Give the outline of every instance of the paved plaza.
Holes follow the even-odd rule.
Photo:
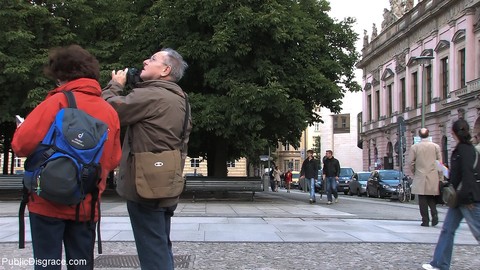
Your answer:
[[[436,227],[420,227],[418,220],[389,220],[360,218],[353,214],[336,210],[335,205],[313,204],[285,199],[281,193],[258,193],[254,202],[239,199],[215,200],[200,200],[193,202],[188,199],[182,199],[173,218],[171,235],[178,269],[377,269],[421,269],[420,265],[430,259],[441,228],[441,223]],[[121,200],[116,203],[104,204],[101,228],[104,252],[96,257],[96,269],[138,269],[134,239],[125,205]],[[5,201],[1,203],[0,228],[0,250],[4,263],[0,264],[0,269],[32,269],[30,266],[10,265],[13,259],[27,259],[32,257],[31,243],[27,242],[25,250],[18,250],[18,202]],[[464,222],[457,233],[456,244],[452,269],[480,269],[480,248]],[[28,218],[27,223],[26,240],[30,241]],[[350,198],[342,197],[345,201]]]

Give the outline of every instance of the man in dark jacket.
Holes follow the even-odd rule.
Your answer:
[[[309,202],[311,203],[315,203],[316,202],[315,195],[315,181],[317,180],[318,176],[318,161],[314,159],[313,154],[313,150],[308,150],[307,153],[307,157],[304,161],[301,168],[300,175],[300,179],[305,179],[305,183],[304,187],[306,191],[307,189],[307,184],[310,189],[310,198]]]
[[[340,171],[340,165],[338,160],[333,157],[333,152],[330,150],[326,150],[326,159],[324,159],[323,175],[323,179],[325,179],[328,204],[332,204],[332,191],[335,199],[335,203],[339,202],[338,201],[337,185],[339,177]]]
[[[187,145],[191,128],[191,120],[189,116],[187,129],[184,131],[184,121],[187,114],[186,95],[177,83],[182,77],[187,66],[181,55],[173,49],[163,49],[144,61],[140,76],[143,82],[138,83],[134,89],[126,96],[122,95],[126,80],[127,70],[112,71],[112,79],[103,92],[102,97],[113,106],[119,115],[121,126],[127,128],[123,146],[123,154],[120,169],[120,176],[117,182],[117,193],[127,200],[127,206],[136,243],[141,269],[174,270],[172,247],[170,236],[171,219],[179,201],[179,197],[156,199],[150,199],[142,198],[137,192],[135,181],[135,167],[132,153],[152,152],[157,153],[177,149],[181,150],[182,160],[180,165],[183,169],[187,152]]]

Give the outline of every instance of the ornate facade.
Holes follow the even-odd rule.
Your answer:
[[[401,16],[382,24],[382,31],[363,48],[361,61],[357,65],[363,72],[363,112],[361,116],[360,146],[363,150],[363,169],[386,168],[399,168],[402,149],[396,146],[400,140],[400,135],[404,135],[405,149],[404,160],[408,162],[408,152],[416,137],[423,121],[429,130],[432,141],[441,146],[444,163],[448,164],[451,152],[456,144],[450,133],[452,122],[460,117],[469,121],[472,131],[472,136],[480,133],[480,0],[422,0],[413,7],[413,1],[407,1],[404,12]],[[398,123],[404,119],[405,132],[400,132]],[[412,175],[405,163],[403,168],[406,173]],[[430,57],[429,63],[420,62]]]

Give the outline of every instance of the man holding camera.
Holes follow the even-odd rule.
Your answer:
[[[121,126],[127,128],[122,149],[122,160],[120,166],[120,175],[117,181],[117,191],[126,201],[142,270],[159,269],[174,269],[172,246],[170,239],[170,233],[171,219],[177,206],[179,197],[156,199],[147,199],[140,196],[137,192],[137,187],[135,183],[135,174],[134,153],[150,152],[155,153],[180,149],[182,158],[181,165],[183,169],[187,151],[187,145],[191,128],[191,120],[186,100],[187,96],[176,83],[182,78],[187,65],[180,54],[173,49],[167,48],[158,52],[143,62],[143,68],[139,74],[141,79],[125,97],[121,95],[127,82],[128,69],[116,71],[112,71],[112,79],[103,91],[102,97],[113,106],[119,115]],[[188,121],[184,131],[184,121]]]

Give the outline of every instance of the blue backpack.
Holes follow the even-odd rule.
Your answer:
[[[95,219],[95,206],[99,196],[98,183],[101,178],[101,168],[99,162],[104,148],[104,144],[107,139],[108,125],[77,108],[75,98],[71,91],[61,91],[67,97],[68,107],[62,109],[56,114],[55,118],[46,135],[35,151],[28,157],[24,165],[25,169],[23,182],[24,190],[19,212],[20,231],[19,236],[19,247],[24,249],[25,236],[24,212],[31,193],[35,192],[38,196],[59,204],[68,205],[76,205],[76,220],[79,221],[79,208],[87,194],[92,194],[90,222]],[[99,219],[97,225],[98,248],[101,255],[100,221]],[[100,218],[100,204],[98,204],[98,215]]]
[[[28,192],[35,192],[38,196],[59,204],[72,205],[78,204],[83,201],[86,195],[95,191],[101,176],[99,163],[107,137],[108,125],[77,108],[75,98],[71,91],[63,91],[67,98],[69,106],[60,110],[46,135],[33,154],[28,157],[25,163],[24,185]]]

